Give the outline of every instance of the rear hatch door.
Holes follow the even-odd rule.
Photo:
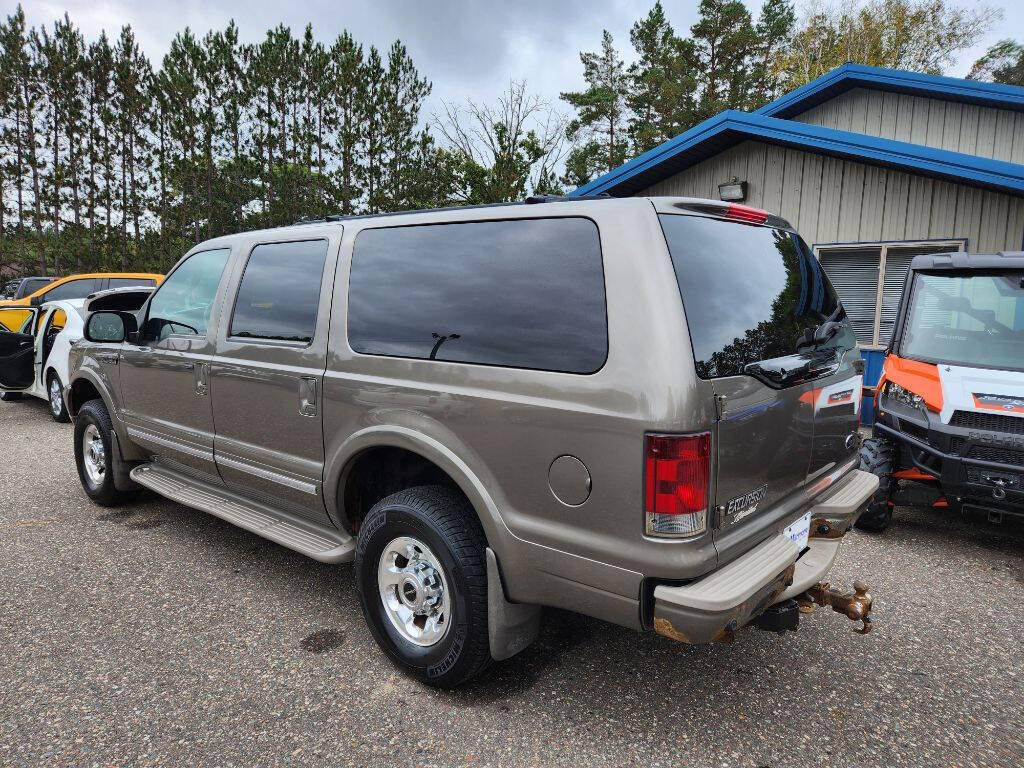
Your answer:
[[[809,248],[795,233],[781,226],[683,214],[660,215],[678,279],[699,377],[712,381],[718,410],[714,536],[723,562],[757,541],[768,528],[787,522],[806,501],[805,488],[811,471],[817,402],[843,365],[843,353],[835,339],[849,333],[842,307]]]

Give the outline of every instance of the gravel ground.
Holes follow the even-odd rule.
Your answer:
[[[42,401],[0,402],[0,432],[4,437],[0,497],[0,766],[524,765],[775,766],[1020,766],[1024,761],[1024,593],[1024,527],[903,510],[886,536],[851,535],[832,576],[838,585],[863,576],[876,598],[876,630],[866,637],[852,633],[852,623],[823,610],[804,620],[799,632],[782,637],[750,630],[730,645],[688,647],[565,612],[547,611],[538,643],[458,692],[439,692],[403,678],[379,653],[360,616],[350,568],[321,565],[197,511],[153,497],[116,511],[92,506],[81,491],[73,464],[70,426],[52,423]]]

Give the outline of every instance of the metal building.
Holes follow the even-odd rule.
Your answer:
[[[790,221],[813,248],[843,299],[868,362],[868,383],[876,383],[882,351],[891,338],[899,297],[911,258],[916,254],[948,250],[995,251],[1024,249],[1024,88],[846,64],[752,113],[725,111],[576,190],[573,195],[607,193],[614,195],[680,195],[733,200],[778,213]]]

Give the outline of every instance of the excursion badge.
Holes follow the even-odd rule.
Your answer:
[[[733,499],[726,506],[726,516],[732,518],[732,522],[736,522],[755,512],[759,504],[765,498],[769,484],[766,483],[756,489]]]

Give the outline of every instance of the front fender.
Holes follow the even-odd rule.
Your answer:
[[[121,455],[125,461],[136,461],[148,458],[148,454],[130,440],[121,413],[118,382],[112,380],[106,369],[108,366],[101,365],[95,356],[76,346],[72,346],[69,352],[69,379],[65,392],[65,400],[70,416],[74,419],[83,403],[98,395],[110,414],[113,427],[117,437]]]

